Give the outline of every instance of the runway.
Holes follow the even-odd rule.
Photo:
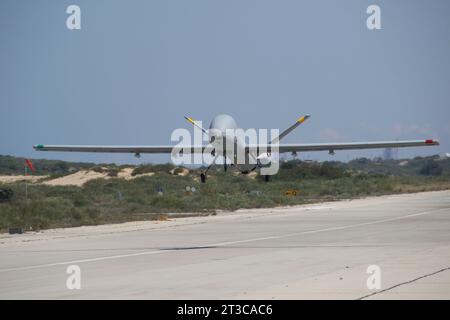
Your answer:
[[[397,195],[283,208],[242,210],[208,217],[181,218],[157,222],[140,222],[112,225],[49,230],[41,233],[18,235],[0,234],[0,299],[7,299],[112,299],[393,299],[450,299],[450,190],[412,194]],[[78,265],[81,271],[81,289],[69,290],[66,286],[69,265]],[[379,267],[381,288],[367,288],[368,266]]]

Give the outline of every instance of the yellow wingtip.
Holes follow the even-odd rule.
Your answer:
[[[194,120],[192,118],[185,116],[185,119],[191,123],[194,124]]]
[[[306,115],[301,117],[297,120],[297,122],[302,123],[310,117],[310,115]]]

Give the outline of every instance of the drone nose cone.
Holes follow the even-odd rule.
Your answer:
[[[213,120],[212,120],[209,128],[211,129],[215,129],[219,130],[223,132],[227,129],[237,129],[237,124],[233,117],[229,115],[224,114],[220,114],[220,115],[215,116]]]

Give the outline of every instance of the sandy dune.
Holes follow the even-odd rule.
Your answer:
[[[49,180],[42,182],[43,184],[55,186],[62,186],[66,185],[83,186],[87,182],[94,179],[108,179],[112,177],[107,174],[107,168],[104,168],[106,172],[98,172],[91,170],[81,170],[72,174]],[[49,177],[47,175],[35,176],[13,175],[9,176],[5,175],[0,177],[0,183],[12,183],[20,181],[39,182],[41,179]],[[131,175],[135,167],[127,167],[118,172],[117,177],[122,179],[129,180],[147,176],[153,176],[155,172],[151,172],[135,175]],[[190,171],[184,168],[183,168],[179,170],[172,169],[171,174],[175,175],[186,176]]]
[[[170,169],[170,173],[173,175],[183,176],[187,176],[189,174],[189,170],[185,168],[175,168],[171,170]]]
[[[56,186],[57,185],[70,185],[81,186],[90,180],[102,178],[103,179],[110,179],[111,177],[107,173],[103,173],[90,170],[82,170],[75,173],[69,175],[54,179],[43,182],[44,184]],[[134,169],[133,167],[128,167],[130,168],[125,168],[118,172],[117,177],[127,180],[131,180],[137,178],[145,176],[151,176],[155,174],[152,172],[133,176],[132,173]]]
[[[134,175],[133,177],[132,173],[135,168],[131,167],[129,168],[125,168],[120,171],[117,176],[117,177],[122,178],[126,180],[130,180],[141,177],[146,176],[152,176],[156,173],[152,172],[142,174]]]
[[[4,176],[0,176],[0,183],[11,183],[23,181],[34,182],[40,181],[39,180],[48,177],[46,176],[36,176],[28,175],[30,176],[20,175],[12,175],[10,176],[6,175],[2,175]]]
[[[85,183],[91,180],[101,178],[107,179],[109,178],[107,174],[88,170],[82,170],[75,173],[65,176],[47,181],[43,182],[43,184],[55,186],[70,185],[81,186]]]

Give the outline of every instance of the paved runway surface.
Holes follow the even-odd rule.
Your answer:
[[[287,208],[248,210],[208,217],[175,219],[170,221],[129,223],[118,225],[49,230],[43,233],[19,235],[0,235],[0,299],[23,298],[80,298],[219,299],[223,298],[306,299],[395,299],[399,298],[414,299],[450,299],[450,190],[406,195],[399,195]],[[66,289],[67,268],[71,265],[78,265],[81,270],[81,290]],[[367,286],[367,268],[371,265],[379,266],[381,274],[381,289],[370,290]]]

